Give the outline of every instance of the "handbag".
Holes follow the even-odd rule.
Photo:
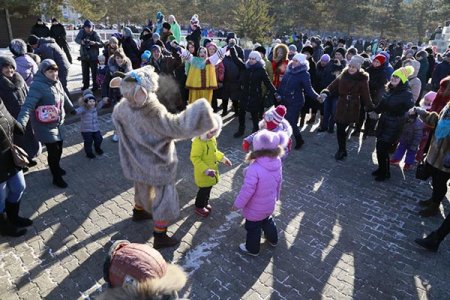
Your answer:
[[[26,167],[30,164],[27,153],[20,147],[12,143],[12,142],[9,138],[4,129],[0,126],[1,130],[3,131],[10,146],[11,151],[13,158],[14,163],[17,167],[22,168]]]
[[[415,174],[415,176],[417,179],[425,181],[429,179],[432,174],[432,170],[429,164],[426,163],[425,159],[423,159],[417,166]]]

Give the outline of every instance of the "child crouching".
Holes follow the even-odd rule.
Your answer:
[[[213,114],[218,124],[218,127],[206,133],[199,137],[193,138],[190,157],[194,167],[194,176],[196,185],[199,187],[195,203],[195,213],[200,216],[207,217],[211,211],[212,207],[209,204],[209,200],[212,186],[218,183],[219,179],[219,174],[218,163],[221,162],[229,166],[232,165],[229,159],[225,157],[223,153],[218,150],[216,137],[219,136],[222,126],[222,120],[220,116],[216,114]]]
[[[96,157],[93,152],[92,145],[94,144],[95,151],[98,155],[102,155],[104,152],[101,148],[103,138],[99,128],[98,115],[97,110],[103,107],[104,102],[103,100],[96,103],[96,99],[90,90],[85,90],[82,97],[79,100],[79,106],[76,110],[76,114],[80,115],[81,120],[80,123],[80,130],[83,137],[84,143],[84,149],[87,157],[91,159]]]
[[[253,151],[248,154],[246,160],[251,163],[244,171],[244,183],[236,199],[232,209],[240,209],[246,220],[245,225],[247,232],[246,243],[240,244],[239,248],[244,253],[255,256],[259,254],[260,247],[261,231],[263,231],[266,239],[272,246],[276,246],[278,242],[278,236],[277,229],[272,217],[276,201],[280,198],[282,179],[282,166],[281,157],[282,157],[289,138],[285,132],[273,132],[263,129],[256,134],[253,139]]]

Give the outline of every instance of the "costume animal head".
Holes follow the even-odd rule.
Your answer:
[[[123,78],[119,76],[112,79],[110,83],[110,88],[119,88],[124,98],[128,100],[132,106],[137,107],[141,107],[145,105],[148,101],[157,99],[155,94],[158,89],[158,74],[154,70],[153,66],[144,66],[144,67],[134,70],[123,75]]]

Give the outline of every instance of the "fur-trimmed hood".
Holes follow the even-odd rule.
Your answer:
[[[273,50],[273,60],[276,61],[284,61],[288,59],[288,55],[289,51],[288,46],[284,44],[279,44],[275,46]],[[284,51],[283,56],[279,57],[278,58],[277,50],[279,49],[283,49]]]
[[[2,74],[0,74],[0,89],[10,91],[16,91],[21,89],[25,86],[25,82],[21,75],[19,73],[15,72],[12,78],[8,78],[6,77]]]
[[[358,81],[363,80],[368,80],[369,78],[369,74],[365,71],[363,69],[359,69],[356,74],[350,74],[348,71],[348,67],[346,67],[339,76],[339,77],[349,79]]]

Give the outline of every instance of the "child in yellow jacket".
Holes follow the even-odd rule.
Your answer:
[[[190,156],[191,161],[194,167],[194,174],[195,182],[199,189],[196,197],[195,206],[195,213],[200,216],[207,217],[211,211],[212,207],[208,204],[212,187],[219,182],[219,174],[218,163],[221,162],[231,167],[231,162],[222,152],[218,150],[216,137],[218,137],[220,133],[222,125],[222,119],[218,114],[214,114],[218,124],[218,127],[192,140],[192,144]]]

